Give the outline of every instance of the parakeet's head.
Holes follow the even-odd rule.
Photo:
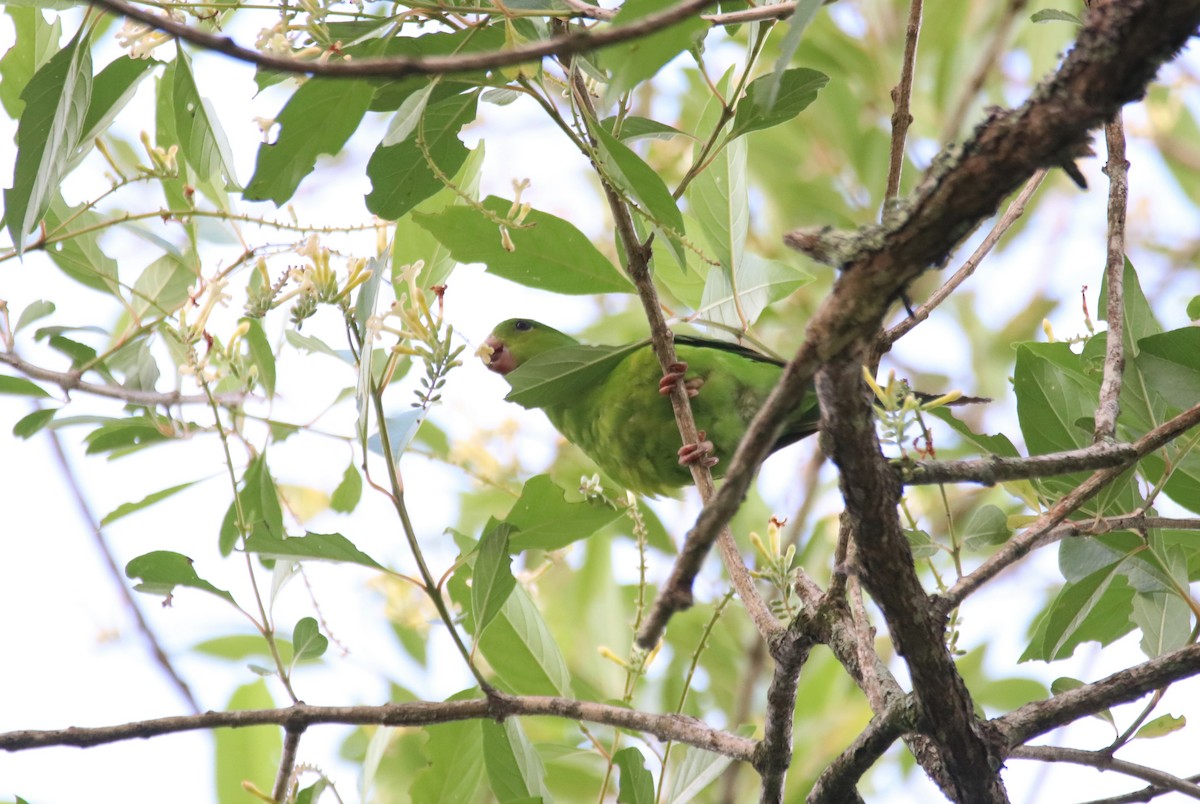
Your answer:
[[[530,358],[552,349],[577,344],[574,338],[538,322],[528,319],[510,319],[497,325],[479,352],[489,370],[505,375]]]

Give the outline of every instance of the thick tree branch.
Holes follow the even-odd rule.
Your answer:
[[[776,644],[770,646],[775,665],[772,680],[768,690],[763,739],[759,745],[753,765],[760,775],[762,784],[760,800],[763,804],[782,804],[786,773],[791,761],[793,724],[800,672],[815,642],[811,633],[811,621],[802,613],[790,625],[787,630],[776,638]]]
[[[1200,674],[1200,644],[1191,644],[1138,665],[1115,673],[1099,681],[1064,692],[1049,699],[1031,703],[991,721],[1010,747],[1018,746],[1035,737],[1084,717],[1119,704],[1130,702],[1173,682]]]
[[[319,724],[417,726],[484,718],[500,720],[512,716],[551,716],[636,730],[662,739],[680,742],[739,760],[752,761],[757,742],[709,727],[692,716],[652,714],[605,704],[546,696],[511,696],[494,692],[490,697],[467,701],[421,702],[375,706],[311,706],[300,702],[288,708],[205,713],[200,715],[169,717],[96,728],[70,728],[58,730],[22,730],[0,734],[0,750],[13,751],[52,746],[85,747],[187,731],[274,725],[297,731]]]
[[[1009,757],[1020,759],[1035,760],[1045,762],[1063,762],[1088,766],[1103,770],[1110,770],[1150,782],[1157,788],[1165,790],[1174,790],[1196,799],[1200,799],[1200,785],[1154,768],[1114,758],[1105,752],[1046,746],[1022,746],[1013,750]]]
[[[944,594],[933,597],[934,609],[944,616],[984,583],[1034,550],[1064,538],[1067,534],[1054,528],[1074,511],[1106,487],[1138,459],[1160,448],[1189,429],[1200,423],[1200,403],[1154,429],[1133,444],[1133,453],[1121,463],[1098,471],[1058,501],[1022,533],[1008,542],[972,572],[962,578]]]
[[[914,702],[910,697],[906,697],[882,713],[876,714],[864,729],[855,739],[818,777],[806,800],[807,804],[841,804],[845,802],[861,802],[862,798],[857,791],[857,784],[860,779],[905,731],[912,729],[918,718]]]
[[[286,731],[272,796],[276,802],[285,802],[292,781],[297,759],[299,746],[303,733],[303,728],[294,729],[289,726]]]
[[[1008,801],[996,769],[995,748],[990,745],[975,719],[971,697],[946,647],[944,619],[930,610],[928,598],[915,571],[912,553],[899,521],[898,506],[901,488],[880,449],[869,402],[863,393],[859,355],[853,354],[841,361],[831,363],[818,374],[816,388],[823,415],[822,447],[838,467],[843,500],[856,547],[854,571],[882,611],[897,651],[907,663],[923,729],[938,748],[953,788],[952,800],[980,804]]]
[[[1015,110],[994,113],[961,148],[944,153],[915,192],[883,225],[867,228],[855,236],[839,238],[826,231],[792,233],[787,242],[806,250],[815,250],[845,269],[809,323],[804,341],[751,424],[728,467],[726,478],[716,496],[705,504],[682,549],[671,577],[661,594],[686,596],[708,550],[746,495],[755,472],[770,451],[786,417],[801,400],[817,369],[856,339],[876,332],[890,304],[912,280],[932,266],[940,266],[954,247],[1010,193],[1037,170],[1059,164],[1063,155],[1085,140],[1088,131],[1112,117],[1123,104],[1139,98],[1161,64],[1172,58],[1200,24],[1200,0],[1127,0],[1102,4],[1092,10],[1076,44],[1055,76],[1043,84],[1026,104]],[[656,634],[643,630],[642,643],[654,643]]]
[[[626,25],[553,37],[543,41],[500,51],[446,56],[398,57],[330,61],[304,60],[270,55],[239,45],[230,38],[204,32],[190,26],[136,7],[122,0],[87,0],[92,4],[145,24],[198,46],[262,68],[294,74],[348,78],[382,77],[395,78],[417,75],[442,75],[498,68],[536,61],[549,56],[566,56],[601,49],[608,46],[641,38],[695,16],[716,0],[683,0],[678,5],[640,18]]]

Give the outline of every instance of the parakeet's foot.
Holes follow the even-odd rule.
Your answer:
[[[699,442],[682,446],[678,451],[679,464],[684,466],[697,465],[705,467],[712,467],[718,463],[719,459],[712,454],[715,448],[713,443],[707,439],[705,431],[698,431]]]
[[[685,378],[688,365],[685,361],[671,364],[668,371],[660,381],[659,388],[660,394],[666,396],[670,394],[677,381]],[[695,377],[685,380],[685,389],[689,398],[696,397],[704,383],[703,378]]]

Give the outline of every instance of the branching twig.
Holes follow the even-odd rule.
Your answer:
[[[1191,644],[1129,668],[1119,671],[1099,681],[1064,692],[1049,699],[1028,704],[991,721],[1011,747],[1020,745],[1035,737],[1084,717],[1116,705],[1130,702],[1173,682],[1200,674],[1200,644]]]
[[[1034,550],[1061,539],[1067,534],[1054,528],[1074,511],[1106,487],[1138,459],[1160,448],[1183,433],[1200,423],[1200,403],[1152,430],[1133,444],[1134,453],[1121,463],[1098,471],[1066,495],[1061,498],[1022,533],[1007,543],[987,559],[975,570],[962,578],[948,591],[934,598],[934,608],[943,615],[957,606],[984,583]]]
[[[1024,212],[1028,202],[1047,174],[1047,169],[1040,169],[1033,174],[983,241],[961,267],[910,316],[881,335],[877,349],[881,353],[888,351],[895,342],[929,317],[933,310],[938,306],[973,273],[1003,235]]]
[[[1120,409],[1119,399],[1125,363],[1124,346],[1124,292],[1123,283],[1125,260],[1125,229],[1128,189],[1128,163],[1125,158],[1125,140],[1122,117],[1119,112],[1105,127],[1109,161],[1104,169],[1109,178],[1107,257],[1105,271],[1107,292],[1106,309],[1107,332],[1104,371],[1095,418],[1094,437],[1097,442],[1112,440],[1115,436],[1116,424]]]
[[[98,396],[115,399],[129,404],[147,407],[170,407],[186,404],[208,404],[208,398],[203,394],[183,394],[177,391],[169,392],[146,391],[119,386],[89,382],[82,379],[82,372],[76,371],[60,372],[40,367],[27,362],[12,352],[0,354],[0,363],[7,364],[28,377],[52,383],[67,392],[80,391]],[[214,396],[221,405],[238,404],[246,398],[243,394],[223,394]]]
[[[231,38],[207,33],[180,22],[138,8],[122,0],[89,0],[92,4],[140,22],[198,46],[262,68],[293,74],[335,77],[375,77],[398,78],[416,75],[441,75],[491,69],[536,61],[547,56],[567,56],[641,38],[696,15],[716,0],[685,0],[670,8],[642,17],[631,23],[595,32],[589,31],[554,37],[539,42],[498,51],[440,56],[372,58],[339,61],[305,60],[271,55],[238,45]]]
[[[1194,783],[1157,769],[1115,758],[1104,752],[1047,746],[1022,746],[1013,750],[1009,757],[1020,759],[1034,760],[1046,762],[1065,762],[1093,767],[1103,771],[1110,770],[1150,782],[1162,790],[1174,790],[1195,799],[1200,799],[1200,786]]]
[[[188,685],[178,673],[162,647],[154,631],[144,616],[130,589],[127,579],[116,561],[100,526],[84,496],[74,470],[67,457],[57,432],[52,429],[46,430],[63,479],[68,487],[80,514],[92,535],[104,564],[122,599],[134,620],[137,628],[145,640],[155,661],[178,691],[192,712],[199,713],[200,707]]]
[[[999,19],[992,27],[991,39],[974,72],[966,83],[958,102],[953,111],[947,118],[947,122],[942,134],[941,142],[951,142],[957,138],[968,109],[975,97],[982,88],[987,75],[999,61],[1014,23],[1017,18],[1028,4],[1028,0],[1011,0]]]
[[[680,742],[736,759],[750,761],[757,742],[719,730],[689,716],[652,714],[618,706],[550,696],[512,696],[497,692],[488,697],[464,701],[402,703],[377,706],[315,706],[299,703],[287,708],[206,713],[133,722],[114,726],[52,730],[20,730],[0,734],[0,750],[15,751],[51,746],[85,747],[188,731],[272,725],[298,731],[319,724],[418,726],[472,719],[502,719],[512,716],[551,716],[636,730],[666,740]]]

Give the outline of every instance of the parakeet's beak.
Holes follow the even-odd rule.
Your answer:
[[[504,375],[516,368],[516,362],[511,352],[507,350],[503,342],[493,335],[488,337],[484,344],[491,350],[490,356],[484,360],[489,370]]]

